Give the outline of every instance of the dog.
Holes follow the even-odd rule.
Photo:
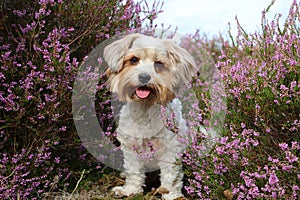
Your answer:
[[[177,96],[181,88],[192,80],[196,70],[196,65],[192,56],[184,49],[178,46],[175,42],[170,39],[162,39],[144,35],[143,34],[133,33],[113,42],[104,48],[103,56],[108,66],[106,73],[108,77],[108,87],[111,92],[117,94],[119,101],[125,102],[121,109],[117,131],[117,138],[120,143],[124,158],[124,166],[125,185],[115,187],[111,190],[118,196],[127,196],[143,192],[144,181],[147,170],[157,167],[160,169],[160,179],[161,185],[159,188],[163,199],[168,200],[172,200],[183,196],[182,192],[183,182],[182,183],[183,174],[181,165],[178,161],[180,152],[184,151],[184,145],[178,141],[178,136],[184,136],[187,129],[186,122],[182,116],[182,105]],[[173,132],[166,127],[162,115],[162,108],[165,108],[166,113],[174,112],[175,117],[175,121],[178,128],[177,134]]]

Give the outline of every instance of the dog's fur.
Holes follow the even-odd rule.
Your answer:
[[[124,186],[113,187],[113,191],[118,195],[125,196],[142,192],[143,190],[145,176],[144,173],[155,166],[159,167],[161,171],[161,186],[164,190],[162,197],[163,199],[170,200],[183,196],[181,192],[182,186],[182,178],[181,165],[175,161],[179,158],[178,153],[182,151],[184,147],[178,140],[178,136],[174,133],[166,128],[163,121],[161,113],[161,106],[165,107],[167,111],[171,111],[175,113],[176,124],[179,130],[179,133],[182,137],[186,131],[186,124],[181,113],[181,103],[176,97],[180,87],[187,84],[191,79],[195,72],[195,63],[191,55],[185,50],[177,45],[171,40],[165,40],[139,34],[131,34],[108,45],[104,50],[104,58],[108,65],[107,75],[109,76],[108,83],[110,91],[118,95],[119,100],[126,103],[121,110],[118,128],[117,138],[120,142],[124,157],[124,165],[126,180]],[[152,158],[141,158],[140,152],[152,151]]]

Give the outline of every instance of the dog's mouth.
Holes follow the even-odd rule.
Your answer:
[[[146,86],[142,86],[137,88],[136,87],[135,93],[138,98],[144,99],[148,97],[150,96],[148,95],[150,95],[152,91],[151,88],[150,88]]]

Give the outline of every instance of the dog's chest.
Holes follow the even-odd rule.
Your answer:
[[[118,129],[118,134],[123,134],[139,138],[151,138],[155,136],[158,136],[165,128],[163,120],[161,114],[161,110],[160,105],[155,105],[147,109],[144,109],[135,105],[124,105],[121,111]]]

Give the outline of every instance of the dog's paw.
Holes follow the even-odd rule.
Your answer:
[[[122,186],[118,186],[113,188],[112,189],[111,191],[117,196],[121,197],[125,196],[129,196],[131,194],[126,193],[126,192]]]
[[[166,193],[162,194],[162,199],[165,200],[182,200],[186,199],[181,193],[177,193],[169,192],[170,193]]]
[[[112,192],[119,197],[129,196],[135,194],[137,194],[143,192],[143,190],[144,189],[135,187],[127,186],[117,186],[112,189]]]

